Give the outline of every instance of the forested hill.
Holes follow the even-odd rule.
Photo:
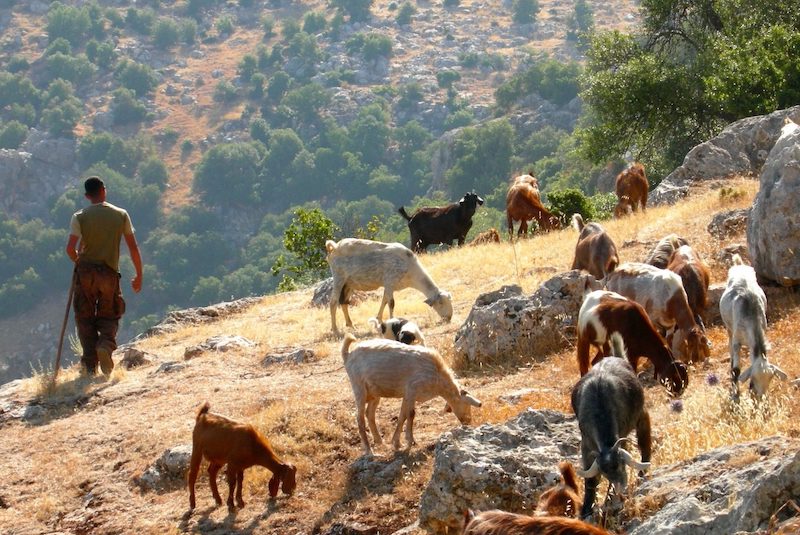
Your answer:
[[[797,102],[799,32],[792,1],[772,3],[768,12],[752,0],[690,1],[674,12],[670,0],[605,2],[554,0],[395,2],[378,4],[368,0],[309,2],[234,0],[58,2],[0,0],[0,205],[0,293],[0,381],[30,371],[30,361],[51,361],[63,311],[71,266],[63,253],[68,216],[82,205],[81,178],[96,173],[107,181],[111,201],[130,210],[146,262],[144,292],[129,298],[124,334],[139,333],[169,310],[269,292],[311,282],[327,271],[319,255],[324,237],[359,236],[407,242],[406,229],[395,208],[454,200],[473,188],[488,200],[477,214],[473,232],[500,226],[507,179],[517,171],[534,169],[552,207],[600,218],[608,212],[609,195],[587,198],[564,190],[575,187],[590,196],[608,190],[625,157],[644,160],[654,183],[672,169],[689,148],[733,119]],[[132,270],[126,258],[122,274],[127,280]]]

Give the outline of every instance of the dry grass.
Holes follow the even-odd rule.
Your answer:
[[[393,452],[389,445],[377,449],[373,463],[358,462],[362,451],[355,424],[352,394],[340,360],[340,342],[329,334],[329,309],[309,308],[310,290],[268,297],[239,314],[140,341],[139,346],[163,361],[183,362],[183,349],[219,334],[240,334],[256,342],[255,349],[206,354],[185,363],[184,370],[157,374],[154,367],[126,372],[115,371],[110,380],[81,378],[75,368],[62,371],[56,383],[49,385],[45,373],[28,380],[24,388],[47,408],[47,418],[39,425],[12,424],[0,429],[3,436],[13,435],[16,440],[0,440],[0,466],[9,483],[0,483],[0,496],[11,508],[0,510],[2,524],[28,526],[32,532],[63,529],[65,519],[77,514],[85,526],[102,526],[101,532],[185,532],[222,533],[253,530],[262,533],[309,533],[343,520],[365,522],[389,533],[415,521],[418,500],[432,472],[432,446],[441,433],[457,425],[452,415],[443,415],[441,399],[418,406],[414,434],[420,445],[407,452]],[[458,371],[464,386],[483,400],[484,406],[474,412],[475,424],[503,422],[529,407],[569,411],[569,391],[579,375],[572,347],[543,357],[534,348],[495,363],[463,365],[453,351],[453,337],[479,294],[507,284],[519,284],[529,294],[554,273],[570,267],[576,235],[568,229],[527,240],[446,251],[421,257],[435,281],[454,295],[454,319],[443,325],[415,290],[396,293],[397,313],[418,321],[429,340]],[[267,500],[268,471],[254,467],[246,473],[245,508],[233,515],[213,507],[205,478],[198,485],[198,512],[185,517],[186,491],[178,486],[160,493],[142,492],[131,482],[168,447],[189,442],[196,408],[204,400],[211,401],[212,410],[254,423],[271,441],[279,454],[299,466],[297,495]],[[727,337],[722,327],[711,327],[708,334],[714,345],[710,363],[692,370],[680,413],[661,387],[649,387],[646,393],[656,438],[653,464],[660,466],[687,459],[711,448],[776,434],[800,436],[795,388],[775,382],[765,403],[757,404],[744,394],[738,406],[729,401]],[[738,235],[720,244],[704,230],[715,212],[749,205],[757,186],[752,180],[727,183],[735,195],[707,185],[679,206],[652,208],[645,214],[604,224],[620,247],[621,260],[639,260],[665,232],[684,234],[712,265],[714,282],[724,281],[726,267],[715,263],[714,251],[744,237]],[[795,320],[800,298],[791,295],[782,300],[769,325],[770,357],[792,377],[800,376],[800,339]],[[261,366],[262,357],[276,349],[297,346],[313,348],[318,360],[302,365]],[[378,311],[379,296],[350,308],[357,337],[373,336],[366,320]],[[385,400],[378,408],[377,422],[385,438],[393,432],[400,400]],[[633,517],[646,517],[661,506],[658,496],[628,504]],[[81,503],[93,489],[107,504],[85,519]],[[516,405],[501,401],[499,396],[526,389]],[[379,473],[400,460],[402,467],[389,481]],[[731,463],[748,463],[745,457]]]

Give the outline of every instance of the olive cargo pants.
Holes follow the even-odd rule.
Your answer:
[[[98,362],[97,348],[107,349],[109,354],[117,348],[116,337],[119,321],[125,310],[125,305],[120,288],[120,275],[114,270],[103,264],[79,263],[76,267],[76,277],[73,302],[78,335],[83,351],[81,362],[86,371],[95,373]]]

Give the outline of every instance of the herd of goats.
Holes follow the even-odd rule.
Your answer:
[[[577,319],[577,359],[581,377],[572,389],[571,402],[581,433],[581,469],[576,471],[566,461],[560,465],[561,484],[543,493],[534,517],[499,511],[465,512],[464,535],[597,534],[609,532],[590,523],[601,475],[620,496],[627,488],[627,466],[641,474],[650,467],[652,447],[651,426],[642,385],[636,373],[640,358],[650,360],[657,380],[673,395],[680,395],[688,385],[687,363],[706,361],[710,346],[702,320],[708,297],[709,269],[684,239],[674,234],[664,237],[643,263],[631,262],[620,264],[616,246],[602,226],[573,215],[572,222],[579,235],[572,267],[590,272],[606,289],[592,291],[588,286]],[[459,385],[452,371],[435,349],[427,346],[420,328],[414,322],[394,317],[394,290],[417,288],[442,319],[449,322],[453,312],[451,294],[440,289],[421,265],[414,251],[421,252],[430,244],[464,242],[476,207],[484,202],[476,193],[468,193],[458,202],[445,207],[422,208],[411,217],[401,208],[410,228],[413,251],[403,245],[350,238],[326,242],[327,257],[333,276],[330,304],[331,330],[337,335],[336,310],[341,306],[347,327],[354,327],[347,308],[353,291],[384,289],[377,317],[370,321],[380,337],[358,342],[351,333],[344,334],[341,353],[356,403],[358,432],[366,455],[373,453],[366,430],[369,425],[375,447],[383,443],[374,418],[381,398],[402,398],[400,412],[391,442],[399,450],[403,427],[408,448],[415,444],[412,431],[416,404],[440,396],[462,424],[470,424],[472,407],[481,407],[481,402]],[[254,465],[266,466],[273,474],[268,486],[271,498],[280,490],[290,495],[296,487],[296,468],[278,457],[266,439],[251,426],[209,412],[208,402],[197,413],[189,475],[190,507],[195,508],[195,484],[202,459],[207,458],[211,490],[218,505],[222,503],[216,484],[217,472],[227,463],[228,507],[243,506],[242,493],[243,470]],[[766,358],[766,296],[758,284],[754,270],[735,255],[720,302],[720,313],[729,337],[732,391],[738,399],[740,382],[747,382],[755,396],[764,397],[774,376],[786,379],[786,374]],[[527,231],[526,221],[533,219],[545,230],[558,224],[540,203],[536,178],[524,174],[512,181],[507,198],[509,232],[513,235],[513,221],[521,220],[520,235]],[[642,165],[635,164],[617,176],[617,217],[646,206],[647,184]],[[637,461],[621,445],[634,430],[642,462]],[[751,366],[741,373],[739,354],[742,345],[749,347]],[[579,498],[576,474],[585,479],[584,499]],[[385,306],[389,306],[389,320],[382,321]]]

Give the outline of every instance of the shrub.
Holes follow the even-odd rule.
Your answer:
[[[456,71],[450,70],[438,71],[436,76],[437,80],[437,83],[440,88],[447,89],[451,87],[454,82],[461,80],[461,75]]]
[[[194,44],[197,38],[198,27],[196,22],[192,19],[182,19],[179,24],[179,37],[181,42],[189,45]]]
[[[250,81],[251,82],[250,97],[254,99],[259,100],[263,97],[267,80],[265,75],[257,71],[252,77]]]
[[[90,57],[89,59],[99,67],[105,69],[111,68],[116,58],[115,46],[113,42],[106,41],[97,45],[96,56],[94,60]]]
[[[264,38],[267,39],[274,35],[274,30],[275,22],[274,18],[270,15],[263,15],[260,20],[262,29],[264,32]]]
[[[618,199],[614,193],[608,192],[610,193],[598,193],[589,198],[594,212],[594,216],[595,220],[606,220],[611,218]]]
[[[91,27],[91,20],[89,16],[88,10],[65,5],[59,2],[54,2],[51,5],[47,15],[47,32],[50,39],[55,40],[59,38],[64,38],[74,45],[80,44],[88,33]]]
[[[392,42],[390,37],[384,34],[370,33],[365,36],[362,52],[364,59],[368,61],[373,61],[382,58],[390,58],[392,55]]]
[[[169,179],[167,167],[163,161],[156,157],[150,157],[142,162],[137,169],[137,174],[142,185],[156,185],[162,192],[165,188]]]
[[[17,149],[27,137],[28,131],[28,127],[20,122],[13,120],[4,124],[0,129],[0,149]]]
[[[323,278],[329,271],[325,253],[325,242],[333,238],[336,227],[332,221],[318,208],[308,210],[304,209],[297,209],[294,213],[294,217],[291,223],[284,232],[284,247],[291,257],[288,261],[282,254],[272,267],[273,277],[283,273],[283,279],[279,285],[279,289],[284,290],[295,288],[302,284],[307,284]]]
[[[147,117],[147,110],[145,105],[138,101],[134,92],[126,88],[119,88],[112,93],[112,103],[111,107],[114,121],[114,123],[119,125],[142,121]]]
[[[205,195],[207,200],[212,202],[251,203],[256,202],[255,187],[258,176],[261,157],[254,144],[238,142],[218,145],[209,150],[204,156],[195,173],[194,187]]]
[[[131,6],[126,12],[126,16],[125,20],[126,26],[143,35],[150,35],[154,24],[156,20],[156,13],[151,9],[138,9]]]
[[[189,153],[194,149],[194,145],[192,141],[189,139],[185,139],[181,144],[181,152],[183,155],[187,155]]]
[[[148,66],[131,60],[126,60],[118,66],[115,75],[122,86],[134,92],[138,96],[144,96],[155,88],[158,82],[157,74]]]
[[[25,57],[14,55],[16,56],[11,57],[6,68],[7,71],[11,73],[17,73],[28,70],[31,65]]]
[[[458,7],[460,4],[460,0],[443,0],[443,6],[447,8],[454,7]]]
[[[288,42],[290,40],[298,33],[302,30],[298,21],[293,19],[286,19],[282,24],[281,31],[284,41]]]
[[[153,32],[154,44],[161,49],[167,49],[177,44],[181,36],[178,24],[173,20],[169,18],[162,18],[154,25]]]
[[[256,118],[251,121],[249,128],[251,138],[261,142],[265,145],[268,145],[269,139],[269,126],[265,119],[261,118]]]
[[[56,53],[60,53],[70,56],[72,53],[72,47],[69,41],[63,37],[59,37],[50,41],[44,53],[44,56],[50,56]]]
[[[343,12],[348,14],[351,22],[355,22],[366,21],[370,18],[371,14],[370,10],[374,0],[332,0],[330,4]]]
[[[50,80],[54,80],[59,78],[70,81],[75,84],[82,84],[88,82],[94,74],[95,68],[84,53],[74,57],[58,52],[57,52],[47,58],[47,74]]]
[[[514,0],[513,5],[513,21],[519,24],[530,24],[534,22],[540,8],[538,0]]]
[[[219,18],[215,23],[215,27],[219,35],[223,36],[227,36],[233,33],[235,27],[234,22],[232,18],[226,15]]]
[[[311,34],[315,34],[325,30],[327,23],[324,13],[316,12],[308,12],[304,17],[302,31]]]
[[[23,104],[13,103],[15,104],[8,105],[4,110],[5,119],[18,121],[30,127],[35,125],[37,121],[37,115],[36,110],[33,105],[29,103]]]
[[[42,123],[49,132],[54,136],[64,136],[71,137],[75,126],[83,114],[83,109],[80,101],[73,97],[63,101],[56,101],[50,104],[46,110],[42,113]]]
[[[229,103],[236,99],[237,95],[237,89],[233,84],[226,80],[220,80],[217,84],[214,91],[213,98],[215,102]]]
[[[411,3],[406,1],[400,7],[395,20],[398,25],[407,25],[411,23],[413,15],[416,13],[416,9]]]
[[[595,216],[594,207],[591,201],[578,189],[571,188],[558,191],[554,191],[547,193],[547,201],[551,212],[561,220],[562,224],[567,224],[573,214],[578,213],[587,221],[594,220]]]
[[[267,90],[267,96],[274,102],[278,102],[288,89],[291,80],[288,74],[283,71],[278,71],[270,78]]]
[[[474,121],[474,114],[468,107],[447,115],[443,125],[445,130],[450,130],[471,125]]]
[[[249,82],[258,69],[257,58],[251,54],[245,54],[240,61],[237,67],[237,72],[244,83]]]

